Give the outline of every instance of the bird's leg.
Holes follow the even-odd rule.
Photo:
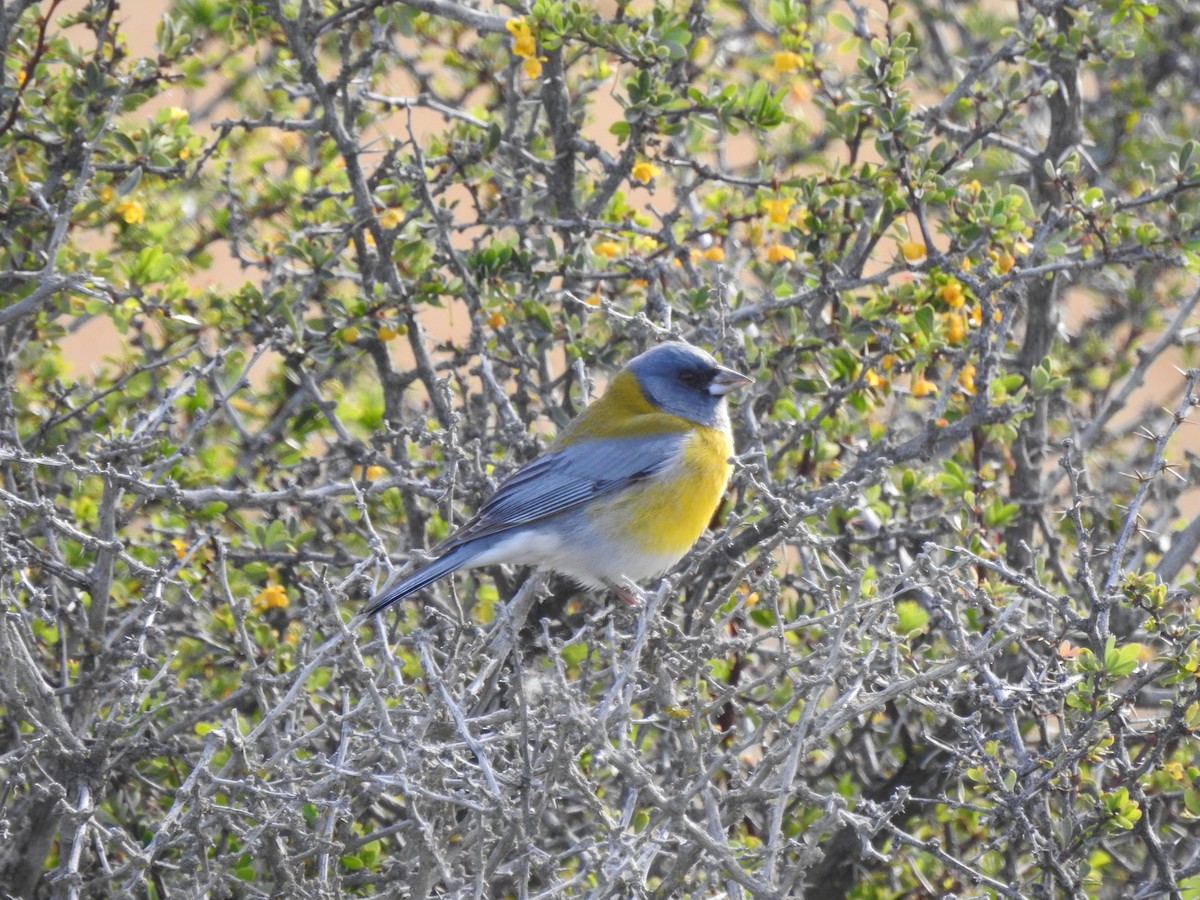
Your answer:
[[[645,602],[645,597],[639,588],[633,583],[623,579],[621,584],[609,579],[602,579],[605,586],[621,599],[631,606],[639,605]]]

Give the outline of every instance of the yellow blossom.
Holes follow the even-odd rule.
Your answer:
[[[897,355],[890,353],[883,355],[880,361],[880,365],[885,371],[889,371],[895,365],[898,360]]]
[[[534,79],[540,77],[542,70],[542,63],[546,61],[546,57],[537,57],[531,56],[524,59],[523,66],[523,70],[527,78]]]
[[[645,254],[651,254],[658,250],[660,246],[658,241],[654,238],[648,235],[639,235],[633,238],[632,244],[635,251]]]
[[[378,215],[378,219],[380,226],[387,229],[393,228],[400,224],[403,218],[403,214],[401,210],[397,208],[388,208]]]
[[[1010,271],[1014,266],[1016,261],[1013,255],[1006,251],[999,255],[995,261],[998,269],[1002,274]]]
[[[615,241],[608,240],[600,242],[594,247],[594,251],[600,255],[608,258],[612,258],[622,253],[623,249],[621,244]]]
[[[712,246],[703,251],[703,257],[707,260],[715,262],[723,262],[725,259],[725,252],[723,248],[719,246]]]
[[[341,329],[338,336],[346,343],[354,343],[359,339],[360,333],[359,329],[355,326],[348,326]]]
[[[601,306],[602,299],[599,293],[593,293],[584,300],[585,304],[591,307],[597,307]]]
[[[973,326],[978,327],[982,324],[982,309],[980,304],[976,304],[972,309],[970,315],[970,322]]]
[[[958,309],[965,303],[965,297],[962,285],[957,280],[952,280],[941,287],[938,293],[942,300],[946,302],[951,309]]]
[[[502,313],[494,310],[488,318],[487,322],[490,327],[497,329],[503,326],[506,322],[506,320]]]
[[[390,325],[386,324],[381,324],[377,331],[377,337],[382,341],[390,341],[396,338],[398,335],[397,331]]]
[[[780,51],[775,53],[774,52],[772,64],[774,69],[780,72],[786,72],[793,71],[800,68],[803,64],[803,58],[798,54],[791,51]]]
[[[526,59],[535,59],[537,48],[536,42],[529,25],[523,16],[506,21],[506,28],[514,39],[513,52],[516,56]]]
[[[785,261],[796,261],[796,253],[792,248],[782,244],[777,243],[767,247],[767,259],[773,263],[779,263]]]
[[[958,378],[958,384],[965,393],[972,395],[976,393],[975,380],[976,368],[974,364],[968,363],[963,366]]]
[[[389,473],[386,467],[376,465],[367,467],[365,474],[365,478],[372,480],[378,479],[384,477]]]
[[[143,206],[138,202],[134,200],[125,200],[116,205],[116,211],[126,224],[134,225],[143,222],[145,217],[145,212]]]
[[[807,82],[799,77],[791,80],[789,88],[789,94],[792,99],[799,103],[807,102],[811,95],[811,91]]]
[[[631,170],[631,177],[635,180],[643,184],[647,184],[653,180],[661,173],[661,169],[648,161],[642,160],[634,165]]]
[[[171,544],[175,552],[176,558],[182,560],[187,554],[188,546],[187,542],[179,538],[171,539]]]
[[[869,386],[875,389],[883,389],[887,387],[889,383],[888,378],[872,369],[868,369],[864,374],[864,379]]]
[[[179,150],[177,155],[180,160],[187,160],[190,156],[190,152],[188,148],[184,147]]]
[[[913,378],[911,386],[911,392],[914,397],[922,397],[938,392],[938,386],[922,374]]]
[[[910,262],[915,262],[927,257],[927,249],[925,245],[918,241],[907,241],[900,244],[899,249],[906,260]]]
[[[289,603],[285,588],[281,585],[273,584],[266,587],[255,596],[253,603],[254,608],[258,611],[273,608],[286,608]]]
[[[115,195],[115,192],[111,185],[106,184],[101,186],[98,192],[98,197],[103,203],[107,203],[111,201]]]
[[[948,314],[946,317],[947,330],[946,335],[948,341],[953,344],[961,343],[965,339],[967,332],[965,320],[963,316],[956,314]]]
[[[781,224],[786,221],[794,201],[790,198],[779,198],[777,199],[765,199],[761,201],[761,205],[771,221],[776,224]]]

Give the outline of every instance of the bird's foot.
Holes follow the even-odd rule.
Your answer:
[[[604,578],[603,583],[608,589],[631,606],[641,605],[645,603],[646,597],[638,586],[627,580],[623,579],[619,582]]]

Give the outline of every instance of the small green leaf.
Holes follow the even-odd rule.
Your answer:
[[[136,190],[140,183],[143,172],[142,167],[138,165],[123,179],[116,189],[117,196],[125,196]]]

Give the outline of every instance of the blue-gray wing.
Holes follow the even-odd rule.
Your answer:
[[[553,516],[597,498],[614,493],[657,474],[669,467],[680,451],[686,433],[677,432],[631,438],[611,438],[571,444],[538,457],[509,477],[485,503],[474,518],[437,548],[438,552],[444,552],[469,541]]]

